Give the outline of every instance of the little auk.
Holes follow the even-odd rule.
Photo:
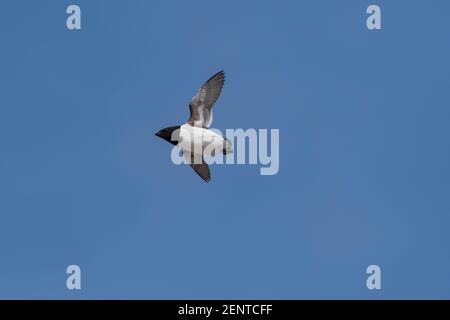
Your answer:
[[[197,93],[192,99],[189,105],[190,113],[190,117],[188,121],[182,125],[169,127],[163,129],[156,133],[157,136],[180,148],[186,161],[203,180],[207,182],[211,181],[211,176],[208,164],[204,160],[204,154],[214,156],[218,150],[225,155],[233,152],[230,141],[217,133],[209,129],[213,120],[212,108],[221,93],[225,79],[225,74],[223,70],[214,75],[201,86]]]

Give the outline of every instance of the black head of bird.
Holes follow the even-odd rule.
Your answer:
[[[179,140],[179,130],[180,126],[171,126],[173,127],[169,127],[162,129],[155,134],[157,136],[161,138],[174,145],[178,145],[177,144]]]

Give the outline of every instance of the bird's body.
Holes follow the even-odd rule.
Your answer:
[[[181,141],[176,145],[184,150],[192,152],[201,155],[205,155],[205,149],[208,148],[208,150],[220,150],[222,153],[226,154],[231,152],[231,146],[228,140],[224,139],[221,135],[211,130],[203,128],[192,126],[187,123],[180,127],[180,135]]]
[[[203,155],[215,155],[219,152],[225,154],[232,153],[231,143],[219,134],[209,129],[213,119],[212,112],[212,107],[217,100],[224,84],[225,76],[224,72],[220,71],[210,78],[198,91],[189,104],[190,112],[190,119],[186,123],[179,126],[168,127],[159,131],[156,135],[173,144],[181,148],[185,158],[190,165],[202,179],[207,182],[211,179],[208,165],[204,160]]]

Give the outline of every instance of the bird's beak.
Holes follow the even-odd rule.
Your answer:
[[[158,132],[154,134],[156,135],[154,136],[160,137],[161,139],[161,135],[160,132]]]

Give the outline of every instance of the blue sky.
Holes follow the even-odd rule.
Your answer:
[[[448,16],[449,1],[349,1],[142,1],[58,1],[2,1],[0,19],[0,298],[122,299],[223,298],[310,299],[450,298],[450,193],[449,99],[450,52]],[[172,165],[169,145],[153,135],[159,129],[187,121],[189,100],[203,81],[222,68],[227,72],[227,82],[214,112],[214,128],[278,128],[280,132],[280,172],[274,176],[260,176],[257,165],[212,166],[213,181],[207,185],[188,168]],[[75,2],[82,10],[82,31],[67,31],[65,7]],[[65,268],[72,263],[82,267],[82,291],[67,291]],[[382,7],[382,31],[369,31],[366,27],[366,6],[375,3]],[[375,263],[382,269],[382,291],[367,290],[365,269]]]

